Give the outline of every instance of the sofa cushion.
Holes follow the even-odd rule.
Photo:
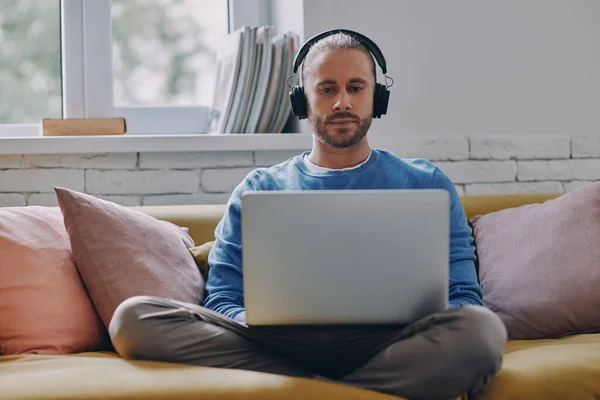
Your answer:
[[[548,338],[571,334],[600,331],[600,234],[600,183],[594,183],[540,204],[532,204],[498,211],[473,218],[474,234],[479,260],[479,273],[484,296],[484,305],[496,312],[506,325],[510,339],[529,339]]]
[[[204,296],[204,281],[188,249],[194,246],[193,240],[186,231],[168,221],[160,221],[144,213],[124,207],[114,203],[85,194],[62,188],[55,188],[58,201],[64,216],[64,223],[68,233],[75,262],[91,298],[104,324],[108,327],[116,307],[127,298],[139,295],[158,296],[200,305]]]
[[[219,369],[158,362],[126,361],[112,353],[86,353],[77,355],[57,356],[42,356],[36,355],[0,357],[0,375],[3,379],[3,395],[9,399],[34,398],[40,400],[61,398],[112,399],[275,399],[337,399],[390,400],[399,398],[328,382],[288,377],[256,372],[227,369]],[[506,348],[502,368],[478,396],[477,400],[540,399],[550,400],[600,399],[600,334],[587,334],[558,339],[522,341],[508,341]]]
[[[400,398],[330,382],[289,377],[251,371],[211,368],[170,363],[142,361],[127,361],[110,353],[91,353],[69,356],[26,356],[0,357],[0,373],[3,399],[35,399],[39,400],[62,399],[99,399],[146,400],[162,399],[193,400],[211,399],[216,400],[239,399],[256,400],[295,399],[362,400],[400,400]]]
[[[61,354],[96,350],[109,341],[107,334],[85,290],[71,256],[69,241],[60,210],[56,208],[30,206],[26,207],[0,208],[0,353],[5,354],[35,353],[40,354]]]
[[[600,334],[586,334],[554,339],[523,341],[508,341],[506,348],[502,368],[498,374],[477,398],[477,400],[541,399],[550,400],[600,399]]]
[[[189,249],[189,250],[193,257],[201,273],[205,280],[208,278],[209,269],[208,256],[214,244],[214,241],[211,241],[195,247]]]

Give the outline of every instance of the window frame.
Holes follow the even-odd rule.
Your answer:
[[[151,135],[197,134],[207,132],[209,107],[151,107],[119,108],[113,106],[112,41],[111,33],[112,23],[110,8],[110,0],[60,0],[61,28],[61,54],[63,113],[63,118],[87,118],[126,117],[128,125],[128,135]],[[262,25],[271,23],[270,0],[228,0],[229,21],[228,28],[232,31],[246,25]],[[0,124],[0,137],[29,137],[40,136],[39,124]]]

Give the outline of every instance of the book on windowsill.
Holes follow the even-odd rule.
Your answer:
[[[125,118],[84,118],[80,119],[74,118],[55,119],[49,118],[44,118],[40,123],[41,136],[87,136],[110,135],[124,135],[127,131]]]

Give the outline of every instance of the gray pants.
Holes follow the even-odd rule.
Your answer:
[[[117,352],[125,358],[167,361],[213,367],[242,369],[309,378],[327,378],[343,383],[412,399],[448,399],[467,393],[474,396],[496,374],[500,367],[507,336],[505,327],[497,316],[483,307],[468,306],[432,315],[407,326],[368,326],[248,327],[201,306],[156,297],[140,296],[128,299],[117,308],[109,327],[110,337]]]

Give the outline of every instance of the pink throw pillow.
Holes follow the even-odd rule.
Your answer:
[[[499,211],[473,218],[474,233],[479,261],[479,273],[484,296],[484,305],[496,312],[506,325],[510,339],[529,339],[552,338],[565,335],[600,331],[600,183],[593,183],[542,204],[533,204]]]
[[[0,353],[5,355],[26,354],[65,354],[98,350],[104,344],[108,343],[108,336],[90,300],[72,259],[69,241],[59,208],[29,206],[29,207],[0,208]]]
[[[99,315],[107,329],[117,306],[126,299],[139,295],[158,296],[200,305],[204,297],[204,281],[188,248],[195,246],[193,240],[185,230],[167,221],[160,221],[149,215],[85,194],[62,188],[55,188],[59,205],[63,213],[65,226],[68,233],[75,262]]]

